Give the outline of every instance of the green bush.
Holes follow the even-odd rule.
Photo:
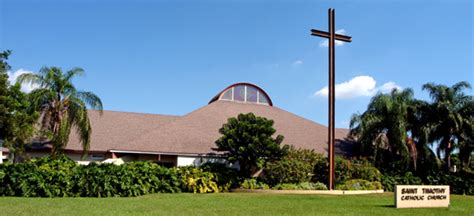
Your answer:
[[[255,179],[246,179],[240,184],[240,188],[243,189],[252,189],[250,190],[257,189],[269,189],[270,187],[266,184],[262,182],[259,182]]]
[[[313,183],[311,182],[302,182],[304,183],[300,183],[299,186],[302,190],[328,190],[327,186],[324,184],[320,182]]]
[[[298,190],[299,188],[297,184],[289,183],[281,183],[283,184],[278,184],[273,187],[272,189],[281,190]]]
[[[327,188],[325,184],[319,182],[315,183],[309,182],[301,182],[303,183],[293,184],[288,183],[278,184],[271,189],[282,190],[327,190]]]
[[[409,172],[406,172],[403,176],[386,174],[382,175],[381,182],[382,185],[385,191],[393,191],[395,185],[421,185],[423,180]]]
[[[61,156],[56,159],[52,159],[48,157],[32,160],[28,162],[15,164],[8,163],[0,164],[0,196],[46,197],[63,197],[70,196],[93,197],[111,197],[118,196],[122,197],[137,196],[153,193],[173,193],[182,191],[199,193],[218,192],[219,188],[212,173],[204,171],[198,168],[165,168],[151,162],[133,162],[120,165],[92,163],[86,166],[76,164],[75,162],[64,156]]]
[[[345,159],[341,157],[335,157],[335,174],[336,178],[335,181],[336,185],[338,184],[342,184],[349,180],[354,179],[363,179],[369,181],[381,181],[381,172],[370,163],[365,160],[351,160]],[[313,182],[327,182],[328,177],[328,165],[327,158],[322,158],[317,160],[314,168],[314,175],[312,179]]]
[[[431,185],[450,185],[451,193],[456,194],[461,194],[474,195],[474,173],[463,171],[455,173],[448,173],[440,171],[438,172],[429,174],[426,178],[423,179],[417,176],[410,172],[407,172],[402,175],[394,173],[384,173],[381,179],[381,183],[386,191],[393,191],[396,184],[397,185],[420,185],[424,184]]]
[[[210,193],[215,192],[215,193],[219,192],[219,188],[216,182],[215,177],[213,173],[203,171],[201,168],[191,166],[189,167],[182,167],[178,168],[180,179],[181,177],[181,183],[183,191],[187,192],[200,193]]]
[[[76,183],[74,188],[75,196],[94,197],[129,196],[138,196],[153,193],[169,193],[180,192],[182,186],[178,176],[177,170],[165,168],[150,162],[133,162],[120,165],[92,163],[86,166],[75,166],[73,181]]]
[[[214,174],[215,176],[216,181],[219,186],[220,191],[228,191],[231,189],[236,188],[239,186],[240,178],[238,170],[233,168],[228,167],[226,164],[220,163],[213,163],[209,162],[201,165],[200,168],[204,171],[209,172]]]
[[[341,190],[377,190],[382,189],[382,185],[381,183],[377,181],[373,181],[373,182],[362,179],[354,179],[346,181],[344,184],[337,185],[336,188],[336,189]]]
[[[0,195],[13,196],[35,197],[39,196],[44,197],[61,197],[72,196],[72,188],[74,183],[71,178],[72,178],[73,168],[76,166],[74,161],[66,157],[59,157],[56,159],[47,158],[35,159],[28,163],[10,164],[11,163],[0,164],[0,172],[3,177],[0,178]]]
[[[431,185],[450,185],[451,193],[458,194],[474,195],[474,173],[463,171],[456,173],[445,173],[441,172],[436,174],[432,174],[427,177],[427,183]]]
[[[309,182],[313,175],[313,171],[317,161],[324,159],[324,155],[315,153],[313,150],[300,149],[296,149],[293,147],[291,147],[287,155],[281,159],[277,161],[267,163],[265,169],[265,173],[263,179],[266,183],[270,185],[274,185],[284,183],[294,183]]]

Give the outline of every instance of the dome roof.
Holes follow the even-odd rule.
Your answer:
[[[271,99],[265,91],[259,87],[253,84],[249,83],[236,83],[229,86],[220,92],[210,100],[209,104],[210,104],[218,100],[229,101],[244,103],[250,103],[266,105],[273,106]]]

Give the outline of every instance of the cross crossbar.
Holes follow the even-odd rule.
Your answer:
[[[311,35],[313,36],[317,36],[330,39],[330,33],[324,31],[313,29],[311,29]],[[336,34],[335,35],[335,40],[337,40],[347,42],[352,42],[352,37],[344,35]]]

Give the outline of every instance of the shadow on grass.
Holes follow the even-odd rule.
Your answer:
[[[378,205],[375,207],[380,208],[395,208],[395,205],[391,204],[393,205]]]

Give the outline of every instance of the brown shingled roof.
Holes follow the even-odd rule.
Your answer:
[[[157,130],[164,125],[177,119],[180,116],[175,116],[151,114],[109,111],[104,111],[102,116],[98,111],[93,110],[89,110],[88,113],[92,129],[91,146],[90,151],[107,151],[111,149],[115,149],[116,146],[125,146],[130,145],[131,141],[140,137],[149,132]],[[72,132],[66,150],[71,150],[82,151],[82,146],[76,133]],[[133,145],[128,148],[134,149]]]
[[[216,147],[215,142],[220,136],[218,129],[231,117],[235,117],[239,114],[251,112],[259,116],[274,120],[277,133],[285,136],[284,143],[293,145],[298,148],[312,149],[321,153],[327,153],[327,128],[324,126],[273,106],[223,101],[216,101],[184,116],[173,116],[119,112],[105,111],[101,117],[97,111],[90,111],[90,118],[93,132],[90,151],[100,151],[117,150],[185,154],[204,154],[213,153],[212,148]],[[82,150],[81,146],[76,136],[73,132],[66,149],[71,150]],[[348,133],[348,129],[336,129],[336,139],[344,139]]]

